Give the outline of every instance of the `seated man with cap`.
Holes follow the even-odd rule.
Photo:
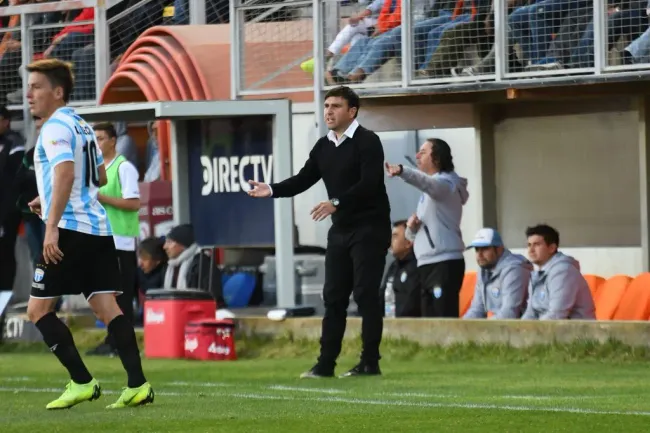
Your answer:
[[[172,228],[165,238],[164,249],[168,257],[167,267],[164,277],[164,289],[197,289],[210,292],[216,301],[218,310],[225,309],[226,305],[223,295],[222,277],[221,272],[212,255],[204,253],[196,243],[192,225],[188,224],[182,224]]]
[[[497,231],[491,228],[480,229],[467,249],[474,248],[477,262],[480,268],[477,278],[474,295],[471,305],[463,318],[519,319],[524,311],[527,292],[533,266],[525,257],[512,253],[504,247],[501,237]]]

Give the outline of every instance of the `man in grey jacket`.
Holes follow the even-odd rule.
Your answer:
[[[595,319],[595,308],[592,296],[587,283],[580,271],[579,262],[572,257],[563,254],[558,251],[559,241],[559,233],[553,228],[547,225],[538,225],[525,230],[528,241],[528,252],[531,262],[539,268],[532,276],[528,291],[528,304],[522,319]]]
[[[397,176],[422,191],[416,213],[407,222],[407,238],[413,241],[422,287],[422,317],[458,317],[459,305],[459,294],[465,273],[464,248],[460,226],[463,205],[468,201],[467,180],[456,174],[450,147],[443,139],[431,138],[425,141],[416,155],[418,170],[386,163],[386,169],[390,177]]]
[[[533,266],[525,257],[512,253],[505,248],[500,234],[492,228],[484,228],[479,230],[472,242],[467,248],[475,248],[477,262],[480,268],[471,305],[463,318],[516,319],[520,318],[524,310],[527,291]]]

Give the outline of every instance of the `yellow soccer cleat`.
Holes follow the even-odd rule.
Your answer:
[[[92,379],[88,384],[78,384],[72,381],[71,381],[66,385],[66,389],[59,398],[49,403],[45,408],[49,410],[67,409],[85,401],[92,401],[98,399],[101,395],[101,387],[96,379]]]
[[[106,408],[109,409],[116,409],[143,405],[154,402],[154,398],[155,396],[154,391],[150,384],[147,382],[136,388],[125,388],[117,401]]]

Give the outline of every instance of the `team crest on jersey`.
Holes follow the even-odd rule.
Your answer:
[[[400,281],[403,283],[407,281],[408,275],[406,271],[403,271],[400,276]]]
[[[56,139],[58,140],[53,140],[51,141],[51,145],[55,145],[53,146],[60,145],[66,145],[69,143],[66,140],[62,139]]]
[[[34,281],[37,282],[37,283],[42,281],[44,277],[44,272],[42,269],[38,268],[37,268],[34,273]]]
[[[489,290],[491,291],[491,295],[495,298],[498,298],[500,294],[500,289],[497,287],[493,287]]]
[[[436,299],[437,299],[441,298],[442,294],[442,288],[438,287],[435,287],[433,290],[433,294]]]

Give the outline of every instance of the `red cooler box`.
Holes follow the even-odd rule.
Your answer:
[[[190,322],[185,326],[185,356],[187,359],[208,360],[237,360],[235,345],[234,332],[234,323],[232,319],[217,320],[215,319],[208,319]]]
[[[210,293],[196,290],[154,289],[147,292],[144,308],[144,341],[145,357],[150,358],[183,358],[185,353],[184,346],[184,339],[185,327],[188,322],[206,318],[215,318],[216,303]]]

